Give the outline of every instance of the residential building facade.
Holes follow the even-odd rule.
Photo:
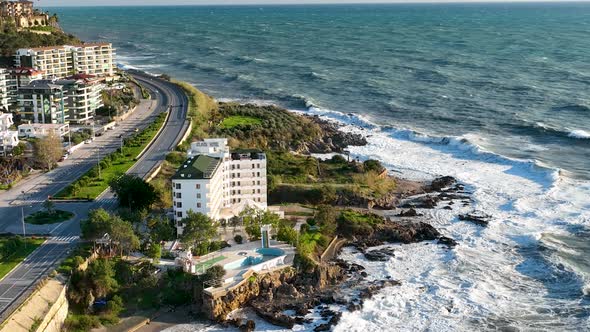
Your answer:
[[[229,219],[238,215],[246,206],[262,210],[267,210],[267,166],[265,153],[254,150],[230,151],[226,139],[205,139],[204,141],[192,143],[188,154],[189,158],[172,178],[173,192],[173,210],[179,234],[183,233],[180,221],[187,215],[188,211],[203,213],[216,220]]]
[[[20,49],[16,51],[15,60],[16,67],[30,67],[43,72],[43,79],[63,78],[67,76],[80,73],[104,77],[114,75],[115,64],[114,59],[115,53],[111,43],[90,43],[86,44],[69,46],[69,45]]]
[[[32,82],[36,80],[41,80],[43,77],[42,72],[32,68],[22,67],[17,68],[7,68],[7,74],[6,83],[7,89],[8,109],[12,111],[18,111],[18,90],[20,87],[29,85]]]
[[[8,75],[7,71],[3,68],[0,68],[0,110],[8,110],[9,106],[8,87]]]
[[[18,131],[6,130],[4,131],[0,131],[0,156],[5,156],[11,153],[14,147],[15,147],[19,144]]]
[[[34,14],[33,1],[22,0],[18,1],[0,1],[0,16],[5,17],[9,17],[28,16]]]
[[[59,137],[63,137],[69,134],[70,129],[68,124],[52,124],[30,123],[18,125],[18,137],[37,138],[41,138],[46,136],[52,133]]]
[[[72,60],[73,68],[75,73],[81,73],[103,77],[114,75],[115,64],[114,61],[115,52],[111,43],[91,43],[87,44],[79,45],[69,47],[72,53]]]
[[[58,84],[53,80],[38,80],[31,83],[18,89],[18,106],[21,117],[21,121],[30,121],[34,123],[65,124],[69,123],[69,116],[67,108],[67,102],[68,96],[63,85]]]
[[[75,73],[73,65],[71,52],[67,46],[52,46],[48,47],[43,47],[23,49],[17,49],[15,57],[15,67],[29,67],[43,72],[42,79],[49,79],[62,78]]]
[[[73,124],[90,124],[93,120],[97,109],[103,106],[103,102],[101,92],[104,87],[101,80],[92,75],[82,74],[78,74],[55,82],[63,86],[67,96],[66,107],[69,113],[69,121]]]
[[[19,144],[18,133],[16,130],[11,130],[11,128],[14,124],[13,119],[13,115],[10,113],[0,113],[0,156],[5,156],[11,153],[13,148]]]
[[[14,124],[13,118],[13,114],[9,113],[0,113],[0,131],[5,131],[10,130],[10,126],[11,128]]]

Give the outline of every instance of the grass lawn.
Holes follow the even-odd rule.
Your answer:
[[[25,223],[40,225],[58,223],[69,220],[74,217],[74,214],[67,211],[57,210],[52,214],[50,214],[46,211],[39,211],[30,215],[25,218]]]
[[[262,120],[258,118],[250,116],[234,115],[235,116],[230,116],[225,118],[222,122],[221,124],[221,128],[225,129],[229,129],[233,128],[237,126],[256,125],[262,124]]]
[[[53,197],[63,199],[94,199],[109,187],[109,182],[114,179],[119,177],[127,172],[136,162],[136,158],[141,152],[151,141],[164,123],[166,114],[162,112],[155,120],[155,121],[142,131],[130,138],[125,140],[123,152],[118,151],[106,156],[100,163],[100,178],[98,166],[96,166],[82,176],[73,183]]]
[[[43,238],[26,238],[26,246],[24,241],[14,241],[14,238],[0,238],[0,252],[10,252],[7,256],[0,258],[0,278],[3,278],[7,274],[25,258],[46,240]],[[10,245],[10,249],[6,248]]]

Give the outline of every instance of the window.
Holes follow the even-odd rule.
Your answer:
[[[259,179],[257,182],[257,185],[260,185],[261,183],[261,181]]]
[[[196,184],[196,189],[200,189],[201,187],[201,185],[200,184]]]
[[[237,182],[238,186],[241,186],[241,182],[239,181]]]
[[[181,189],[181,184],[180,183],[176,183],[176,188],[177,190]]]
[[[231,165],[231,169],[236,169],[236,165]]]
[[[238,164],[237,167],[237,169],[240,169],[240,164]]]
[[[201,194],[199,193],[197,193],[197,199],[200,199],[201,198]]]
[[[176,204],[177,208],[182,208],[182,202],[177,202]]]
[[[240,195],[241,194],[241,190],[238,190],[238,194]]]
[[[255,175],[255,172],[252,172],[252,177],[256,176]]]
[[[261,192],[260,188],[259,190],[258,188],[258,194],[262,193]]]
[[[201,208],[201,203],[197,203],[197,208]]]
[[[182,196],[180,192],[176,194],[176,198],[182,198]]]
[[[258,171],[257,176],[260,177],[260,172],[259,173]]]
[[[257,168],[260,168],[260,164],[257,164]]]
[[[252,164],[252,168],[255,168],[255,164]]]
[[[177,211],[177,216],[178,218],[182,218],[183,215],[181,211],[179,211],[178,213]]]
[[[240,173],[237,173],[237,177],[240,178]]]

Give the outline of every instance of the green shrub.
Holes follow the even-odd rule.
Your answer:
[[[238,244],[242,244],[243,240],[243,237],[239,234],[238,234],[234,236],[234,241]]]

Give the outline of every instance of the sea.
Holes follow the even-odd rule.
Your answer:
[[[473,196],[472,206],[423,211],[437,230],[460,243],[453,251],[433,244],[393,245],[397,255],[388,262],[369,262],[349,248],[341,256],[367,267],[370,277],[400,279],[402,286],[383,289],[357,312],[345,312],[334,331],[589,331],[590,323],[590,3],[559,3],[231,6],[46,8],[59,14],[61,27],[87,41],[111,41],[116,48],[118,65],[186,80],[218,99],[273,104],[342,122],[344,130],[368,136],[368,146],[349,148],[352,155],[361,159],[374,158],[381,160],[393,174],[423,180],[449,174],[464,183]],[[457,215],[475,210],[492,215],[490,224],[485,228],[458,219]],[[196,323],[172,328],[168,331],[221,330]],[[281,330],[260,322],[258,330]],[[314,329],[307,326],[295,326],[296,331]]]

